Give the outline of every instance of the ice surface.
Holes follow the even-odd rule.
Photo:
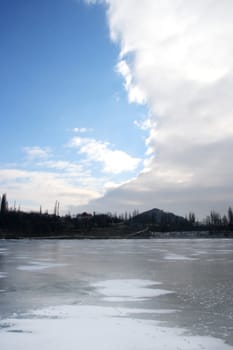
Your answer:
[[[177,349],[182,350],[196,350],[200,349],[213,350],[233,350],[231,346],[225,344],[222,340],[209,337],[193,336],[189,336],[185,329],[164,327],[160,326],[158,321],[148,320],[132,317],[129,310],[120,308],[76,305],[77,306],[60,306],[37,311],[32,314],[33,318],[28,316],[20,319],[11,319],[5,320],[5,328],[1,330],[0,337],[1,350],[23,349],[44,350],[75,350],[79,349],[92,350],[132,350],[136,349],[143,350],[173,350]]]
[[[7,277],[8,273],[4,272],[0,272],[0,278],[4,278]]]
[[[0,255],[7,255],[8,249],[6,248],[0,248]]]
[[[233,350],[233,305],[232,301],[233,285],[233,254],[233,240],[165,240],[150,240],[75,240],[71,241],[61,240],[26,240],[1,242],[3,248],[7,248],[8,255],[0,254],[0,294],[0,350],[6,350],[64,350],[108,350],[181,350]]]

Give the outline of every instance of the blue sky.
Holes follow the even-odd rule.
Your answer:
[[[9,162],[9,154],[15,155],[16,149],[23,145],[28,146],[38,144],[42,146],[56,146],[63,143],[69,136],[68,131],[76,127],[85,127],[94,130],[96,136],[108,140],[137,154],[142,151],[140,142],[135,142],[138,138],[138,130],[131,127],[133,120],[137,117],[143,115],[144,111],[127,103],[127,98],[122,86],[122,79],[114,70],[118,54],[118,48],[110,42],[106,20],[103,6],[89,6],[84,3],[69,0],[15,1],[1,1],[1,62],[1,110],[4,133],[2,142],[7,143],[11,138],[9,150],[6,155]],[[128,136],[133,139],[132,145],[128,141]],[[127,137],[121,137],[125,133]]]
[[[56,200],[60,201],[62,212],[79,212],[84,210],[102,212],[110,211],[144,210],[156,207],[183,215],[193,210],[200,218],[212,209],[225,213],[229,205],[233,206],[232,164],[233,132],[232,110],[233,70],[233,2],[228,0],[220,2],[213,0],[191,1],[169,0],[148,0],[142,1],[120,0],[0,0],[0,114],[1,118],[0,193],[7,193],[11,205],[15,200],[25,210],[39,210],[40,205],[51,212]]]
[[[116,68],[120,48],[110,40],[105,5],[88,5],[82,1],[62,0],[42,0],[38,1],[24,0],[2,0],[0,4],[0,71],[1,147],[5,151],[0,153],[0,164],[2,169],[18,169],[29,171],[61,173],[65,171],[64,167],[51,166],[52,162],[59,161],[82,164],[82,171],[87,171],[101,183],[102,189],[93,185],[89,189],[104,194],[104,182],[121,183],[128,180],[138,174],[144,165],[140,161],[128,171],[123,169],[116,174],[110,171],[105,174],[103,161],[90,160],[87,153],[79,154],[78,149],[70,146],[72,138],[79,137],[86,139],[86,143],[91,140],[104,144],[108,143],[107,148],[113,151],[118,150],[136,159],[143,159],[145,150],[144,134],[133,121],[146,119],[147,107],[129,103],[122,79]],[[18,186],[18,190],[11,191],[12,182],[7,180],[0,182],[1,192],[9,192],[12,202],[15,199],[28,209],[38,206],[39,202],[24,193],[19,185],[21,181],[15,177],[14,187]],[[42,196],[41,200],[46,207],[46,199]],[[49,210],[54,198],[48,201]],[[69,202],[66,198],[65,206],[69,206]],[[86,188],[81,182],[79,186]],[[57,192],[58,200],[62,200]],[[11,198],[15,193],[17,198]]]

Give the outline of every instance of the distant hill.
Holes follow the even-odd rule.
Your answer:
[[[137,215],[132,219],[133,223],[141,224],[154,225],[174,225],[187,224],[187,221],[184,217],[175,215],[175,214],[168,212],[166,212],[157,208],[152,209],[144,212]]]

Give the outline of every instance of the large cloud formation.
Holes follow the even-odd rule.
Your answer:
[[[184,214],[192,209],[202,216],[212,209],[223,211],[233,202],[233,170],[232,161],[233,139],[233,23],[233,2],[229,0],[218,1],[214,0],[106,0],[111,39],[119,44],[121,49],[117,69],[124,79],[129,102],[146,103],[149,108],[150,127],[149,136],[146,141],[147,153],[151,157],[147,164],[148,171],[143,173],[135,180],[106,195],[103,199],[94,203],[97,209],[112,208],[122,210],[134,208],[145,209],[154,206]]]

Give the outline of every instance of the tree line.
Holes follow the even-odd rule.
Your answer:
[[[9,206],[6,193],[0,197],[0,238],[38,237],[81,237],[83,238],[91,236],[97,238],[105,233],[105,239],[115,235],[116,236],[123,237],[144,229],[161,232],[178,231],[204,231],[224,233],[233,232],[233,212],[231,207],[229,207],[227,213],[223,215],[215,211],[211,211],[201,222],[196,219],[195,213],[191,212],[183,218],[170,213],[162,212],[159,219],[154,216],[144,216],[136,210],[132,212],[125,212],[121,214],[113,213],[100,214],[83,212],[72,216],[69,214],[61,216],[59,212],[60,208],[60,203],[56,200],[53,213],[49,214],[46,210],[43,214],[41,206],[38,212],[24,212],[14,203],[13,208]]]
[[[191,224],[196,225],[200,224],[208,226],[232,226],[233,224],[233,211],[231,207],[229,207],[227,213],[223,215],[213,210],[211,210],[209,215],[207,215],[200,223],[197,219],[196,221],[196,217],[195,213],[191,212],[185,217]]]

